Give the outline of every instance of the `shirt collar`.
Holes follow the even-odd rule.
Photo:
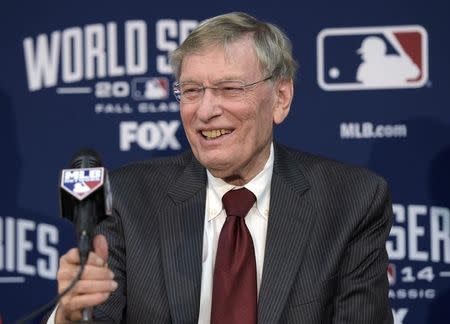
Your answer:
[[[259,214],[267,220],[268,219],[270,200],[270,187],[273,170],[274,158],[274,147],[272,142],[270,149],[270,154],[268,159],[265,164],[264,168],[249,182],[243,186],[237,186],[227,183],[220,178],[215,178],[207,169],[207,182],[209,198],[208,222],[218,216],[223,209],[222,200],[223,195],[230,190],[245,187],[253,193],[256,197],[256,207],[258,210]],[[212,206],[221,206],[217,208],[211,207]]]

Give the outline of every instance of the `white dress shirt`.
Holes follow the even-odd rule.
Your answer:
[[[206,324],[210,323],[213,280],[214,267],[219,236],[227,216],[222,204],[222,198],[224,194],[230,190],[241,188],[227,183],[220,178],[216,178],[207,170],[207,178],[208,178],[206,195],[205,218],[202,260],[202,273],[199,318],[198,324]],[[269,158],[266,163],[263,170],[244,186],[256,196],[256,201],[248,213],[245,218],[245,222],[250,232],[252,238],[255,251],[257,278],[257,288],[259,293],[262,275],[269,210],[270,196],[270,185],[272,176],[274,156],[273,147],[272,143]]]
[[[242,188],[225,182],[221,179],[215,177],[207,170],[207,183],[203,245],[202,260],[202,272],[199,317],[199,324],[210,324],[214,266],[219,236],[227,216],[222,204],[222,198],[224,194],[230,190]],[[259,295],[262,273],[269,211],[270,197],[270,186],[273,172],[274,154],[274,148],[272,143],[269,157],[262,171],[255,176],[250,182],[243,186],[250,190],[256,197],[256,201],[248,213],[245,218],[245,222],[250,232],[253,242],[255,253],[257,277],[257,290]],[[50,324],[55,323],[56,307],[46,323]]]

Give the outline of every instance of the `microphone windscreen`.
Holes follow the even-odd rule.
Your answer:
[[[90,168],[101,167],[102,163],[101,159],[99,155],[95,150],[87,148],[83,148],[85,149],[82,149],[73,156],[71,162],[70,166],[72,169],[83,168]]]

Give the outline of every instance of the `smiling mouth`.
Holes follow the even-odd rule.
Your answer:
[[[219,129],[215,130],[207,130],[201,131],[202,136],[208,140],[215,139],[223,135],[229,134],[233,131],[225,129],[224,129]]]

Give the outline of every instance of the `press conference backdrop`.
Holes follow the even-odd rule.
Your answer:
[[[58,259],[75,241],[72,226],[58,217],[58,179],[60,170],[68,166],[72,154],[82,147],[93,147],[100,152],[107,167],[111,169],[132,161],[177,154],[188,147],[179,116],[179,105],[169,91],[174,83],[167,56],[203,18],[231,11],[244,11],[279,25],[293,41],[294,53],[300,64],[293,105],[288,120],[276,130],[276,138],[287,145],[374,170],[389,181],[394,201],[394,224],[386,247],[390,257],[388,276],[390,284],[389,297],[397,324],[450,323],[450,130],[449,95],[450,90],[449,5],[447,1],[296,1],[218,2],[178,1],[46,1],[2,3],[0,13],[0,141],[2,179],[0,190],[0,317],[8,324],[55,296]]]

